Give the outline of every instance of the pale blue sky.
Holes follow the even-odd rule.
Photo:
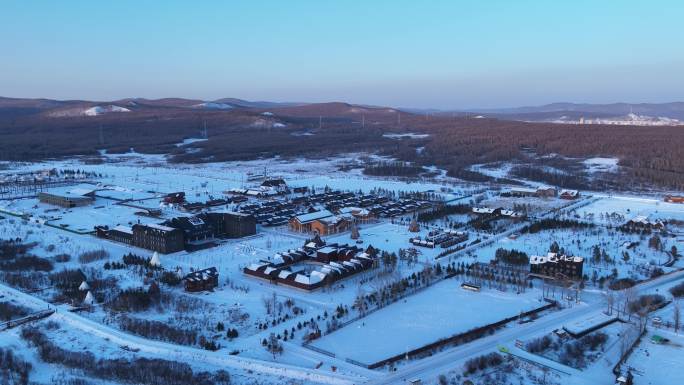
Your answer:
[[[637,1],[625,0],[393,1],[296,1],[52,1],[10,0],[0,3],[0,96],[107,100],[128,97],[188,97],[208,100],[223,97],[283,101],[337,101],[409,107],[459,108],[516,106],[563,101],[588,102],[658,102],[684,100],[684,2],[675,0]]]

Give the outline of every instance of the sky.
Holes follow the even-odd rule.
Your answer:
[[[64,1],[6,0],[0,6],[0,95],[11,97],[42,97],[60,99],[112,100],[129,97],[182,97],[208,100],[229,97],[257,100],[305,102],[341,101],[399,107],[454,109],[510,107],[565,101],[594,103],[627,102],[664,102],[684,100],[684,2],[680,0],[479,0],[395,0],[165,1]]]

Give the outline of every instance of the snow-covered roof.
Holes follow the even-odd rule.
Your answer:
[[[297,274],[295,278],[295,281],[302,284],[309,285],[310,283],[310,281],[309,277],[303,274]]]
[[[315,284],[320,282],[324,280],[326,278],[326,274],[323,273],[318,271],[312,271],[309,278],[310,278],[310,282],[311,284]]]
[[[163,231],[171,231],[175,230],[174,228],[167,226],[159,224],[150,223],[150,224],[145,225],[148,227]]]
[[[513,187],[515,188],[511,188],[511,192],[514,193],[526,193],[533,194],[537,192],[537,189],[526,188],[522,187]]]
[[[90,194],[91,194],[95,191],[94,189],[82,188],[75,188],[68,191],[69,194],[80,196],[84,196]]]
[[[344,207],[339,210],[340,214],[350,214],[356,216],[365,216],[369,215],[369,211],[366,209],[361,208],[357,207]]]
[[[564,189],[566,190],[562,190],[560,194],[562,195],[566,195],[575,196],[579,194],[579,191],[577,190],[572,190]]]
[[[292,272],[288,270],[281,270],[278,274],[278,278],[285,279],[291,274],[292,274]]]
[[[490,214],[494,213],[495,209],[491,208],[483,207],[473,207],[472,211],[475,213],[482,214]]]
[[[352,219],[351,215],[345,214],[346,215],[329,216],[331,217],[320,218],[319,220],[323,223],[330,226],[331,225],[336,225],[346,220],[350,220]]]
[[[543,264],[548,262],[555,263],[562,261],[578,263],[584,262],[582,257],[562,255],[560,256],[556,253],[549,252],[546,256],[530,256],[530,264]]]
[[[299,215],[295,217],[300,223],[306,223],[319,219],[321,219],[333,216],[333,215],[330,211],[326,210],[320,210],[322,211],[318,211],[306,214]]]
[[[252,271],[256,271],[264,266],[268,265],[264,263],[259,264],[255,263],[253,263],[248,266],[247,267],[248,270]]]

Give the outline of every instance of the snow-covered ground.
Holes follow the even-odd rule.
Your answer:
[[[679,384],[684,383],[684,370],[682,370],[682,363],[684,360],[684,336],[667,331],[661,330],[653,330],[646,333],[644,337],[634,350],[627,361],[627,366],[631,368],[634,376],[634,383],[640,385],[662,385]],[[669,342],[662,344],[656,344],[651,341],[652,335],[657,335],[668,339]]]
[[[650,198],[630,197],[611,196],[600,199],[594,203],[576,210],[581,217],[590,217],[595,221],[600,223],[620,225],[637,216],[646,216],[652,219],[667,220],[676,219],[674,220],[684,221],[684,204],[670,203]],[[618,220],[612,220],[610,214],[619,214]]]
[[[255,364],[248,369],[265,375],[264,383],[278,383],[278,372],[269,372],[268,366],[286,365],[288,379],[305,382],[312,371],[336,374],[320,380],[329,383],[357,383],[386,376],[387,372],[369,370],[344,362],[344,357],[370,363],[543,305],[537,282],[535,288],[521,294],[484,289],[478,293],[462,290],[458,279],[448,279],[369,315],[317,340],[314,345],[338,355],[334,359],[299,346],[305,330],[296,329],[298,324],[317,318],[323,329],[338,305],[351,306],[360,289],[368,294],[392,278],[407,277],[434,262],[442,248],[420,248],[417,264],[399,260],[396,271],[388,276],[379,268],[337,282],[332,287],[308,293],[249,278],[242,273],[242,268],[259,260],[268,260],[277,252],[301,247],[308,236],[280,228],[259,228],[257,236],[220,242],[216,247],[190,253],[185,251],[161,256],[161,265],[168,270],[216,267],[219,272],[219,287],[212,292],[188,294],[180,287],[161,287],[166,295],[195,304],[199,314],[180,313],[174,306],[129,314],[134,317],[164,322],[174,326],[193,328],[209,336],[216,334],[222,349],[211,354],[192,346],[181,354],[159,349],[158,341],[152,341],[146,355],[192,361],[197,367],[224,365],[238,371],[246,368],[233,366],[227,352],[237,351],[239,358]],[[316,160],[294,159],[274,159],[194,165],[167,163],[164,155],[144,155],[133,152],[125,154],[102,154],[106,162],[99,165],[84,164],[77,159],[29,163],[8,163],[9,172],[49,169],[78,169],[103,175],[92,179],[102,188],[93,204],[68,210],[40,203],[34,198],[0,201],[0,209],[30,216],[30,221],[0,212],[0,239],[20,238],[25,242],[36,242],[30,253],[50,259],[63,252],[72,256],[69,262],[54,262],[55,270],[80,268],[89,276],[115,277],[120,288],[147,287],[151,281],[136,269],[103,270],[105,262],[120,262],[122,255],[132,252],[149,258],[151,252],[87,235],[65,231],[62,224],[73,230],[92,231],[93,226],[156,222],[178,215],[189,215],[174,207],[163,207],[160,220],[134,214],[138,209],[117,204],[117,200],[133,200],[131,204],[158,209],[161,194],[184,190],[190,202],[222,197],[225,190],[260,184],[249,178],[260,173],[284,178],[290,186],[315,187],[369,192],[380,189],[397,192],[435,192],[448,200],[468,204],[476,199],[480,205],[510,207],[522,204],[530,207],[530,215],[538,217],[569,202],[557,199],[501,198],[495,188],[458,182],[439,172],[435,178],[416,180],[364,176],[359,166],[359,154]],[[569,254],[590,258],[595,245],[603,249],[616,263],[585,263],[584,271],[589,277],[582,305],[589,310],[573,309],[562,311],[576,316],[602,306],[601,288],[590,281],[593,272],[605,277],[616,271],[619,277],[647,278],[650,269],[667,261],[670,246],[684,247],[676,238],[663,238],[663,252],[648,247],[648,237],[623,233],[611,228],[638,214],[661,220],[684,220],[684,205],[669,204],[648,198],[604,196],[593,203],[558,217],[588,221],[598,225],[586,230],[555,230],[529,234],[517,234],[525,222],[501,221],[501,226],[513,234],[491,234],[468,229],[471,241],[482,238],[483,243],[443,259],[439,263],[490,262],[498,248],[517,249],[531,255],[544,255],[555,240]],[[82,322],[55,316],[64,325],[52,338],[75,349],[90,349],[100,357],[123,353],[112,337],[128,341],[132,338],[119,329],[114,316],[98,306],[91,312],[81,314]],[[410,248],[409,238],[419,235],[424,237],[431,228],[448,224],[443,218],[423,226],[417,234],[408,231],[409,216],[360,225],[361,246],[392,252]],[[284,344],[285,352],[274,360],[261,343],[272,333],[282,334],[295,327],[297,336]],[[279,302],[291,301],[303,312],[296,314],[283,310],[289,319],[272,324],[274,316],[266,313],[265,301],[275,295]],[[109,257],[82,265],[77,256],[83,252],[104,249]],[[32,354],[13,332],[0,336],[0,342]],[[214,330],[218,320],[239,331],[239,337],[231,340]],[[537,323],[556,329],[568,322],[545,314]],[[33,293],[39,307],[53,298],[54,288]],[[326,237],[327,242],[355,243],[348,232]],[[511,341],[518,329],[532,333],[528,327],[515,324],[501,332]],[[506,163],[493,168],[483,167],[482,171],[505,178]],[[593,159],[589,164],[608,168],[613,160]],[[465,223],[470,214],[451,215],[448,220]],[[494,350],[496,344],[490,342],[476,353]],[[37,369],[53,370],[33,357]],[[666,273],[683,266],[680,260],[671,268],[662,268]],[[141,347],[149,340],[132,336]],[[459,366],[469,356],[459,352]],[[190,145],[199,139],[188,139],[178,145]],[[50,382],[50,377],[38,377],[39,381]],[[629,253],[629,261],[622,259],[625,252]]]
[[[602,172],[609,172],[613,173],[618,171],[618,165],[619,159],[615,158],[608,158],[597,157],[584,160],[582,163],[586,166],[589,173]]]
[[[334,353],[339,357],[349,358],[369,364],[415,349],[444,338],[468,331],[477,327],[493,323],[545,305],[541,298],[541,291],[531,290],[520,294],[487,289],[477,292],[468,291],[460,287],[460,281],[453,279],[447,279],[421,292],[373,313],[312,343],[313,346]]]

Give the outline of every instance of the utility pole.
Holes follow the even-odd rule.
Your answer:
[[[362,128],[365,128],[365,115],[366,114],[362,115]]]
[[[319,127],[317,128],[321,129],[322,127],[322,116],[319,116]]]

